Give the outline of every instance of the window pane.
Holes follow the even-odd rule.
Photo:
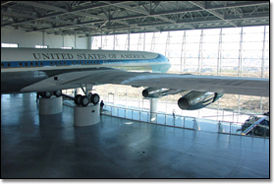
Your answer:
[[[1,43],[1,47],[11,47],[15,48],[18,47],[18,44],[12,43]]]
[[[238,59],[222,59],[221,61],[221,65],[224,66],[238,66],[239,62]]]

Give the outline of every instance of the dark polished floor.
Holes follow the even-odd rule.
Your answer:
[[[168,127],[111,117],[103,115],[99,124],[85,127],[73,127],[73,108],[63,105],[63,113],[47,116],[38,116],[38,107],[35,101],[36,95],[33,93],[29,94],[1,95],[1,178],[8,178],[269,178],[269,139],[254,138],[197,131]]]

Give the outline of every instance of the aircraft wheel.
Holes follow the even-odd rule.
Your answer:
[[[48,91],[46,92],[42,92],[41,95],[43,98],[50,98],[52,96],[52,92]]]
[[[81,96],[80,100],[80,104],[85,107],[89,104],[89,98],[86,96]]]
[[[90,97],[91,102],[95,105],[99,103],[100,98],[98,94],[92,94],[91,99]]]
[[[80,105],[80,98],[83,96],[79,95],[76,95],[74,99],[74,101],[76,105]]]
[[[55,93],[54,94],[56,97],[60,97],[62,93],[62,90],[58,90],[53,92]]]
[[[88,95],[87,95],[89,99],[91,99],[92,93],[88,93]]]

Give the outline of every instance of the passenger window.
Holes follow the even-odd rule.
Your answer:
[[[43,63],[41,61],[40,65],[43,66]]]
[[[27,66],[27,63],[25,63],[25,66]]]
[[[4,67],[4,63],[1,63],[1,67]]]
[[[9,62],[8,65],[9,68],[11,66]]]
[[[22,67],[22,63],[19,63],[19,66]]]
[[[31,61],[30,65],[33,66],[33,63]]]
[[[55,62],[56,67],[57,66],[57,62]]]

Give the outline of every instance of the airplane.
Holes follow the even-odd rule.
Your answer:
[[[185,93],[178,101],[178,106],[184,110],[196,110],[215,102],[222,97],[224,93],[235,94],[259,96],[269,96],[269,79],[265,78],[255,78],[237,77],[215,76],[196,75],[186,74],[172,74],[166,73],[171,67],[170,61],[163,55],[158,53],[142,51],[97,50],[79,49],[66,50],[62,49],[8,48],[1,48],[1,94],[37,92],[44,98],[50,98],[53,94],[58,97],[62,95],[62,90],[76,88],[81,88],[85,95],[75,95],[74,102],[79,106],[86,106],[90,103],[97,104],[100,99],[98,94],[90,94],[84,88],[88,89],[94,86],[104,84],[113,84],[130,85],[133,87],[145,87],[142,93],[145,98],[159,98],[170,94]],[[143,70],[151,68],[152,72],[140,72],[137,70]]]

